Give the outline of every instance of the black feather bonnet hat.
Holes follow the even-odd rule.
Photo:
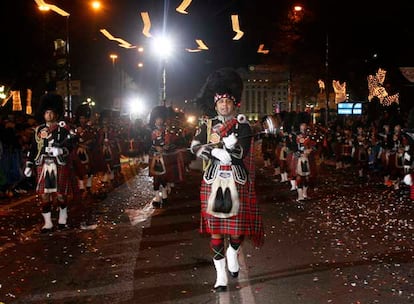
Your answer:
[[[87,104],[82,104],[78,106],[75,112],[76,121],[79,121],[79,118],[82,116],[88,119],[91,117],[91,107]]]
[[[205,113],[210,116],[214,116],[215,114],[214,106],[217,101],[224,97],[232,99],[237,107],[240,103],[241,97],[243,89],[243,82],[238,72],[232,68],[226,67],[217,70],[210,74],[207,79],[201,90],[196,102]]]
[[[155,122],[157,118],[162,118],[164,122],[167,118],[168,114],[168,110],[167,107],[163,106],[155,106],[152,110],[150,114],[149,123],[149,125],[152,129],[155,125]]]
[[[51,110],[57,114],[58,118],[58,119],[63,117],[64,113],[64,103],[63,99],[60,95],[53,93],[47,93],[41,97],[40,104],[38,112],[39,118],[43,119],[44,114],[47,110]]]

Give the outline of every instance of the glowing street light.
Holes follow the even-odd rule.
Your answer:
[[[66,114],[70,119],[72,116],[72,98],[70,90],[71,82],[71,71],[70,60],[69,25],[69,20],[70,14],[64,10],[54,5],[48,4],[41,0],[34,0],[38,6],[39,10],[45,12],[51,10],[64,17],[66,17],[66,41],[65,45],[66,67],[66,91],[65,110]]]
[[[110,54],[109,57],[111,59],[113,67],[115,66],[115,63],[118,58],[118,55],[116,54]]]
[[[166,63],[167,59],[171,56],[173,49],[173,45],[171,41],[168,36],[162,35],[164,36],[154,37],[153,44],[154,53],[161,59],[162,67],[161,93],[160,103],[164,106],[166,105]]]
[[[101,8],[101,2],[99,1],[92,1],[91,3],[91,7],[95,10],[100,10]]]

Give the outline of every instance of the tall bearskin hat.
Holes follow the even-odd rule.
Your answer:
[[[243,89],[243,82],[238,72],[231,68],[226,67],[217,70],[210,74],[200,92],[199,96],[196,100],[200,107],[207,115],[211,116],[215,115],[214,107],[216,102],[220,99],[224,97],[232,99],[237,106],[240,102]]]
[[[82,104],[78,106],[75,112],[76,120],[79,120],[79,117],[83,116],[84,117],[88,119],[91,117],[91,107],[87,104]]]
[[[154,127],[156,119],[158,118],[162,118],[164,121],[166,120],[168,115],[168,111],[167,107],[163,106],[157,106],[153,108],[150,114],[149,122],[149,126],[152,128]]]
[[[106,119],[108,121],[112,119],[112,111],[108,109],[105,109],[101,111],[99,117],[99,123],[102,124],[103,120]]]
[[[80,104],[76,109],[75,114],[74,112],[75,119],[75,123],[79,123],[79,120],[82,116],[86,118],[86,119],[90,119],[91,115],[91,109],[89,105],[87,104]]]
[[[62,118],[64,114],[64,104],[63,99],[60,95],[53,93],[47,93],[41,97],[40,104],[38,112],[38,116],[43,120],[43,116],[44,114],[47,110],[51,110],[55,112],[57,114],[58,118]]]

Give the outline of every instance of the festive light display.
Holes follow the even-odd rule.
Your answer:
[[[136,46],[134,46],[130,43],[120,38],[115,37],[109,33],[106,29],[101,29],[100,31],[104,36],[110,40],[116,41],[119,42],[119,46],[126,48],[136,48]]]
[[[152,36],[149,31],[150,31],[151,27],[151,23],[150,19],[149,14],[148,12],[141,12],[141,17],[143,21],[144,25],[142,32],[144,35],[144,36],[148,37],[148,38]]]
[[[269,52],[269,50],[268,49],[264,49],[264,44],[260,44],[258,49],[257,52],[258,53],[264,54],[268,54]]]
[[[185,49],[189,52],[199,52],[203,50],[208,50],[208,48],[206,44],[200,39],[197,39],[195,40],[198,46],[197,49],[187,49],[189,48]]]
[[[389,106],[393,103],[399,103],[399,93],[390,96],[383,85],[387,71],[383,69],[379,68],[376,75],[368,75],[367,79],[368,81],[368,88],[369,92],[368,99],[370,101],[375,97],[379,99],[380,103],[385,106]]]
[[[183,14],[188,14],[188,12],[186,10],[190,4],[191,4],[192,0],[183,0],[180,5],[176,8],[176,11]]]
[[[335,94],[335,102],[336,104],[342,102],[346,100],[346,82],[343,82],[341,85],[340,81],[334,80],[333,79],[332,83]]]
[[[318,82],[319,90],[320,88],[320,93],[322,93],[325,89],[325,84],[323,80],[319,79]]]
[[[239,20],[239,16],[237,15],[231,15],[232,27],[234,32],[236,32],[236,34],[233,38],[233,40],[237,40],[241,39],[244,34],[244,32],[240,30]]]
[[[32,113],[32,108],[31,104],[32,96],[32,91],[31,89],[27,89],[26,102],[26,113],[27,115],[31,115]]]
[[[20,95],[20,91],[18,90],[14,91],[11,91],[12,95],[12,111],[22,111],[22,107]]]

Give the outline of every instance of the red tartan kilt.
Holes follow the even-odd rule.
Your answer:
[[[317,157],[319,157],[315,151],[312,151],[309,155],[308,157],[310,169],[310,178],[318,176],[319,170],[317,163]]]
[[[183,159],[181,153],[177,152],[178,153],[175,153],[163,155],[163,157],[166,169],[166,178],[167,182],[175,183],[177,182],[181,182],[183,179],[184,164]]]
[[[121,154],[127,156],[132,157],[140,155],[143,151],[143,143],[139,141],[135,140],[132,142],[128,141],[130,140],[126,140],[121,142]]]
[[[390,153],[389,155],[388,166],[388,170],[393,174],[403,173],[404,171],[403,167],[402,166],[398,167],[397,164],[397,153]]]
[[[121,164],[120,160],[121,156],[121,152],[119,151],[118,147],[114,148],[112,146],[111,152],[112,150],[112,160],[111,162],[112,166],[119,166]]]
[[[242,235],[251,237],[257,246],[261,244],[264,234],[263,227],[263,223],[259,208],[256,199],[256,195],[253,190],[249,195],[248,184],[244,185],[236,184],[239,195],[240,205],[238,214],[230,218],[224,219],[215,217],[207,213],[206,212],[208,198],[211,190],[211,185],[207,184],[202,180],[200,193],[201,207],[201,216],[200,233],[231,235]]]
[[[57,165],[57,192],[58,194],[67,195],[73,193],[73,178],[71,170],[69,165],[63,166]],[[44,178],[39,179],[41,175],[43,167],[42,165],[38,165],[36,169],[38,179],[37,183],[37,189],[36,189],[38,194],[44,194],[44,187],[45,185]]]
[[[91,157],[91,170],[93,174],[102,173],[107,171],[107,167],[105,161],[104,156],[102,152],[102,147],[99,146],[92,150],[90,155]]]
[[[76,150],[75,148],[73,152],[72,150],[71,156],[74,167],[75,174],[77,177],[82,178],[90,172],[91,158],[91,153],[87,152],[88,158],[88,162],[84,163],[80,160],[76,152]]]
[[[382,154],[381,152],[380,160],[381,164],[383,167],[384,168],[388,168],[388,161],[386,155],[386,154],[384,151]]]
[[[275,150],[275,155],[274,160],[275,158],[275,164],[276,166],[280,166],[281,161],[280,159],[281,149],[282,151],[281,146],[277,146]]]
[[[287,157],[286,158],[288,176],[291,177],[295,177],[296,175],[296,170],[298,158],[296,157],[294,153],[288,153]]]
[[[181,158],[182,156],[183,162],[184,164],[188,164],[192,161],[192,157],[190,156],[192,156],[191,152],[186,149],[185,150],[181,150],[180,152]]]
[[[364,162],[368,162],[368,154],[364,147],[357,147],[355,152],[355,156],[357,161],[362,163]]]
[[[334,153],[335,155],[335,161],[339,162],[342,158],[341,150],[342,144],[337,142],[336,142],[332,144]]]
[[[350,156],[352,153],[352,146],[348,145],[346,145],[342,144],[341,147],[341,154],[345,156]]]

